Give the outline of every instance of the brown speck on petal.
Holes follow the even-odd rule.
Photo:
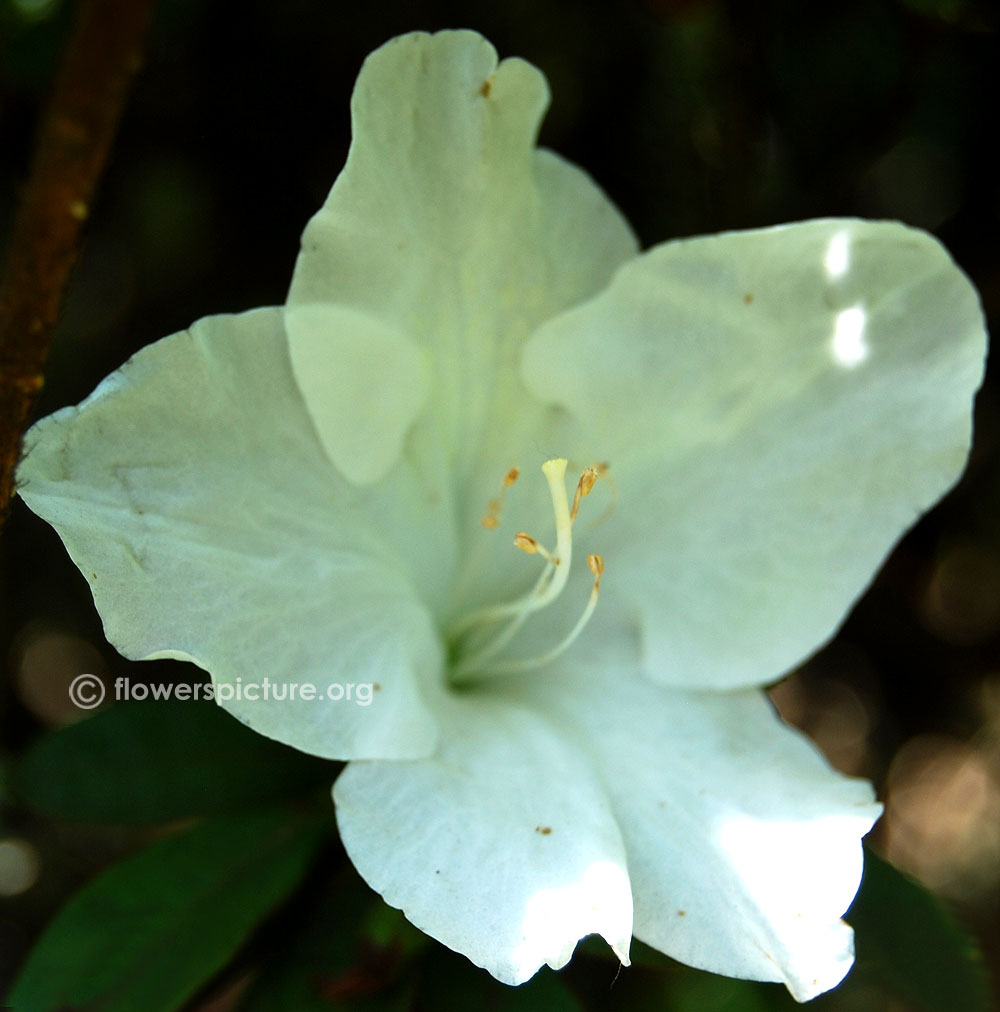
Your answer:
[[[548,835],[552,833],[551,827],[545,826],[536,826],[535,831],[541,835]]]

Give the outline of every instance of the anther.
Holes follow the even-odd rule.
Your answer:
[[[518,532],[514,538],[514,542],[515,546],[528,554],[536,554],[539,547],[537,540],[524,532]]]
[[[514,546],[529,554],[539,554],[548,562],[554,566],[560,565],[560,559],[554,556],[546,549],[535,538],[522,531],[516,534],[514,538]]]
[[[595,590],[599,589],[600,581],[604,571],[604,561],[602,556],[598,554],[589,554],[587,557],[588,566],[591,572],[595,577]]]
[[[570,514],[571,521],[575,521],[578,513],[581,500],[590,493],[599,476],[599,472],[595,466],[589,466],[583,472],[577,484],[573,500],[572,508]]]

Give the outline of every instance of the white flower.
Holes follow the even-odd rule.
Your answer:
[[[667,243],[640,255],[628,226],[587,175],[533,143],[548,96],[542,74],[520,59],[502,62],[474,32],[402,36],[368,58],[353,96],[354,145],[327,202],[307,227],[286,307],[207,319],[138,353],[82,404],[41,421],[31,432],[19,478],[25,502],[56,527],[91,586],[109,638],[129,658],[184,657],[207,669],[215,682],[376,683],[373,702],[232,700],[227,708],[258,731],[320,756],[352,760],[333,789],[343,842],[363,877],[418,926],[511,984],[567,962],[580,936],[600,932],[625,963],[632,935],[684,962],[724,974],[783,982],[801,1000],[836,985],[853,961],[852,931],[840,920],[859,884],[862,838],[879,812],[869,784],[835,774],[807,741],[779,721],[761,690],[828,639],[903,530],[959,477],[969,445],[971,400],[980,380],[986,338],[975,291],[932,237],[896,224],[837,219]]]

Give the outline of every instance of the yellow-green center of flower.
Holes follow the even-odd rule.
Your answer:
[[[459,656],[451,670],[451,681],[456,684],[474,681],[493,676],[514,674],[543,666],[567,650],[583,630],[596,608],[604,565],[603,557],[596,554],[587,555],[587,564],[594,578],[593,588],[584,610],[571,630],[546,651],[533,657],[509,659],[503,655],[529,617],[552,604],[563,592],[569,578],[573,553],[573,528],[583,498],[587,496],[602,473],[601,466],[587,466],[578,481],[571,504],[567,495],[565,477],[568,462],[564,457],[545,461],[541,468],[548,484],[555,518],[556,542],[553,551],[546,548],[534,537],[521,530],[514,536],[514,545],[526,553],[539,556],[546,565],[532,589],[522,596],[507,602],[482,608],[461,617],[448,631],[448,642],[460,645]],[[492,530],[498,526],[504,492],[517,480],[520,472],[514,467],[505,475],[501,497],[492,501],[482,522],[484,527]]]

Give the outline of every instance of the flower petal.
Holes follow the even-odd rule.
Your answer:
[[[557,969],[568,961],[579,938],[594,932],[602,934],[627,965],[633,909],[621,839],[601,790],[587,771],[584,757],[534,714],[479,694],[444,699],[436,712],[442,721],[441,746],[432,759],[409,762],[351,762],[333,789],[341,835],[350,858],[370,885],[424,931],[511,985],[528,980],[544,962]]]
[[[321,698],[288,700],[236,698],[223,702],[227,709],[258,731],[309,752],[330,758],[419,756],[432,751],[437,731],[417,685],[420,677],[438,677],[439,648],[428,614],[411,589],[402,547],[389,544],[372,522],[384,505],[371,505],[337,475],[322,453],[290,372],[280,310],[269,309],[238,316],[208,318],[139,352],[78,407],[67,408],[35,425],[26,438],[27,453],[18,471],[19,492],[30,507],[55,527],[90,584],[110,642],[131,659],[169,656],[192,660],[210,672],[220,695],[267,679],[277,694],[282,683],[314,683]],[[379,682],[370,706],[337,697],[339,685]],[[398,530],[406,531],[402,517],[416,513],[405,486],[387,489],[387,500],[399,503]]]
[[[494,405],[525,394],[510,364],[520,343],[540,321],[603,288],[615,267],[636,252],[629,227],[596,186],[581,171],[534,147],[539,121],[548,102],[548,89],[540,72],[519,58],[499,63],[492,45],[472,31],[403,35],[370,55],[361,71],[352,100],[353,141],[346,165],[325,203],[306,228],[288,300],[287,322],[294,372],[329,457],[353,483],[377,482],[398,458],[408,431],[426,405],[436,414],[436,436],[448,448],[463,477],[474,468],[496,422]],[[358,390],[389,410],[357,412]]]
[[[669,684],[722,688],[764,683],[779,676],[830,636],[902,532],[958,478],[969,447],[972,397],[981,379],[986,336],[976,292],[932,237],[896,224],[830,220],[667,243],[622,268],[604,294],[542,327],[524,350],[523,375],[536,396],[570,409],[588,459],[608,459],[617,487],[616,513],[603,535],[608,561],[643,620],[646,670]]]
[[[625,676],[604,658],[521,685],[523,697],[555,720],[563,721],[569,735],[586,744],[594,768],[600,771],[625,841],[635,905],[635,936],[676,959],[710,971],[743,978],[784,982],[797,1000],[806,1000],[838,984],[853,963],[853,935],[840,919],[856,893],[862,872],[861,838],[880,814],[869,784],[834,773],[808,740],[782,723],[758,689],[732,693],[692,693]]]

